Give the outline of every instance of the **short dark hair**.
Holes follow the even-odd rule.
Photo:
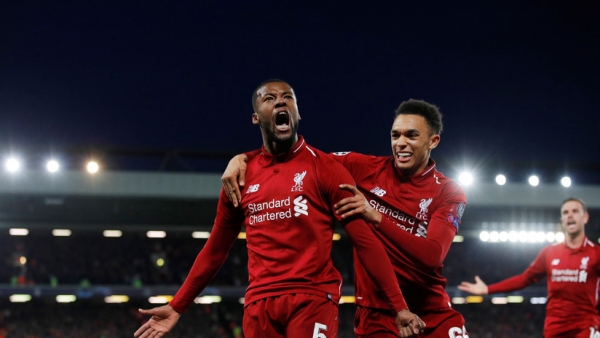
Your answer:
[[[271,83],[278,82],[287,84],[293,90],[292,86],[287,82],[287,81],[275,78],[274,78],[263,81],[259,84],[255,89],[252,96],[252,106],[254,110],[256,107],[256,102],[255,102],[258,96],[257,92],[260,88],[269,83]]]
[[[395,117],[398,117],[400,115],[417,115],[422,116],[426,120],[430,130],[431,134],[440,134],[443,128],[442,119],[442,115],[440,112],[438,107],[423,100],[409,99],[409,100],[402,102],[395,112],[396,113]]]
[[[585,213],[589,212],[587,210],[587,209],[586,205],[582,199],[581,198],[573,197],[569,197],[563,201],[561,205],[561,210],[563,205],[564,206],[565,203],[570,202],[572,201],[577,202],[581,204]]]

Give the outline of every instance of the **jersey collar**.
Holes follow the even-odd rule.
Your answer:
[[[433,177],[435,172],[436,162],[431,158],[429,158],[428,165],[422,172],[413,175],[407,176],[409,175],[404,175],[401,171],[396,168],[396,172],[400,177],[401,181],[405,181],[409,180],[415,183],[421,182],[426,180],[431,177]],[[395,163],[394,161],[394,165],[395,167]]]
[[[275,155],[269,153],[263,144],[261,154],[262,152],[263,157],[268,163],[277,162],[285,162],[290,160],[297,156],[306,147],[306,143],[303,136],[298,135],[298,141],[295,146],[286,153],[282,153]]]

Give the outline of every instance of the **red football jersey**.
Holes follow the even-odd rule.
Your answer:
[[[343,220],[335,214],[333,206],[336,202],[353,194],[338,187],[341,183],[355,184],[349,172],[326,154],[307,145],[301,136],[296,146],[287,153],[273,156],[264,150],[249,160],[246,173],[246,184],[242,191],[243,196],[240,208],[234,208],[221,190],[213,232],[197,259],[184,284],[171,303],[176,310],[185,310],[198,294],[210,281],[222,263],[237,234],[245,227],[248,253],[249,284],[245,300],[247,304],[262,298],[293,293],[305,293],[329,298],[337,303],[341,296],[342,277],[332,264],[331,252],[336,221],[341,221],[361,260],[368,261],[368,273],[376,279],[387,305],[398,311],[407,308],[384,249],[374,234],[373,227],[358,218]]]
[[[567,247],[565,243],[559,243],[547,246],[543,249],[524,273],[488,286],[489,294],[515,291],[537,282],[543,278],[547,277],[548,295],[544,331],[560,332],[590,327],[599,324],[599,317],[596,308],[598,301],[598,287],[600,279],[600,247],[586,238],[580,248],[572,249]]]
[[[370,205],[384,216],[376,232],[389,256],[399,283],[410,310],[416,313],[431,309],[447,308],[451,306],[449,297],[445,290],[446,280],[441,274],[444,259],[457,232],[466,204],[466,197],[461,186],[435,169],[435,162],[431,159],[428,166],[423,172],[407,177],[396,169],[393,157],[389,156],[383,157],[344,152],[330,154],[347,168]],[[365,307],[387,308],[385,300],[374,281],[365,273],[364,265],[355,259],[355,283],[357,304]]]

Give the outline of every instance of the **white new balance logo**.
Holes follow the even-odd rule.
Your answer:
[[[383,189],[377,186],[370,190],[370,192],[376,194],[378,196],[383,197],[386,193],[387,192]]]
[[[250,185],[247,190],[246,194],[258,191],[260,184],[256,184],[254,185]]]
[[[551,265],[558,265],[560,261],[560,259],[553,259],[551,263]]]
[[[302,197],[304,196],[301,195],[294,199],[294,208],[295,214],[293,215],[297,217],[302,214],[308,216],[308,211],[307,200]]]

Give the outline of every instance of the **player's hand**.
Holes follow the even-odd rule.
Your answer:
[[[382,218],[381,214],[370,205],[363,194],[353,185],[347,184],[340,184],[341,189],[350,191],[354,196],[345,198],[335,204],[336,214],[340,214],[343,219],[354,215],[357,215],[367,222],[372,224],[377,227],[380,223]]]
[[[153,316],[134,333],[134,337],[144,338],[155,337],[161,337],[172,329],[177,322],[180,316],[169,304],[163,306],[157,307],[147,310],[139,309],[139,312],[145,315],[149,315]]]
[[[415,337],[422,333],[426,326],[425,322],[422,321],[419,316],[405,309],[397,313],[396,318],[396,324],[399,331],[400,337],[404,338],[409,337]]]
[[[236,208],[241,202],[241,190],[245,184],[245,177],[247,164],[246,163],[247,158],[245,154],[239,154],[231,159],[221,178],[222,183],[226,194],[228,198]]]
[[[488,288],[487,284],[482,281],[479,277],[480,276],[475,276],[475,283],[471,283],[463,281],[458,287],[459,290],[465,291],[473,294],[480,295],[487,295],[488,293]]]

